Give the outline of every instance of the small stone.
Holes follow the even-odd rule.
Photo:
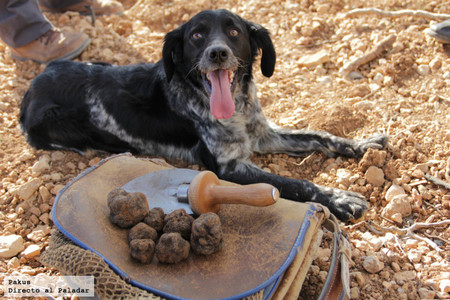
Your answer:
[[[32,258],[36,256],[40,255],[41,249],[41,247],[37,245],[33,244],[31,245],[29,245],[25,250],[21,252],[21,255],[26,258]]]
[[[65,155],[64,154],[63,152],[59,151],[55,151],[53,152],[52,152],[51,156],[51,160],[54,161],[60,161],[64,160]]]
[[[52,196],[48,189],[44,186],[40,186],[42,187],[39,187],[39,194],[41,198],[44,203],[49,203],[50,200]]]
[[[41,213],[40,209],[34,206],[32,206],[29,210],[29,212],[37,216],[40,216],[41,214]]]
[[[327,51],[323,50],[320,51],[314,54],[309,55],[305,55],[298,60],[298,64],[301,66],[310,67],[316,66],[327,62],[330,61],[330,56]]]
[[[368,183],[370,183],[374,186],[382,186],[385,180],[384,178],[384,174],[383,170],[379,168],[374,166],[370,166],[367,170],[365,174],[365,177]]]
[[[424,173],[421,169],[417,168],[412,172],[412,176],[416,178],[419,178],[420,179],[424,177]]]
[[[39,242],[51,232],[51,228],[47,225],[39,225],[35,227],[31,233],[27,235],[27,238],[33,241],[34,242]]]
[[[47,213],[43,213],[39,218],[39,220],[43,222],[45,225],[49,225],[49,214]]]
[[[405,190],[400,186],[396,184],[392,184],[387,191],[385,195],[385,199],[389,202],[397,195],[406,194]]]
[[[352,287],[350,290],[350,298],[353,299],[359,299],[360,297],[360,289],[357,287]]]
[[[323,248],[319,247],[315,254],[315,259],[319,259],[323,261],[328,261],[330,257],[331,253],[331,249],[327,248]]]
[[[15,269],[19,267],[20,265],[20,261],[17,257],[13,257],[8,261],[7,266],[10,269]]]
[[[44,213],[45,213],[50,211],[50,207],[47,203],[43,203],[39,205],[39,210]]]
[[[409,260],[413,263],[418,263],[420,262],[422,257],[422,253],[417,250],[410,250],[407,255]]]
[[[395,213],[389,218],[393,221],[399,224],[401,224],[403,221],[402,214],[400,213]]]
[[[333,82],[333,78],[330,76],[322,76],[323,77],[319,77],[317,80],[317,82],[324,84],[331,84]]]
[[[417,69],[418,74],[424,76],[428,75],[430,72],[430,66],[428,65],[422,64],[424,65],[419,65]]]
[[[441,68],[442,64],[442,62],[440,58],[436,58],[432,60],[429,64],[429,65],[431,69],[436,71],[437,70]]]
[[[326,278],[328,274],[328,272],[324,271],[320,271],[318,276],[320,281],[321,282],[325,282],[326,280]]]
[[[393,263],[392,261],[391,266],[394,271],[395,272],[399,272],[401,269],[398,263],[394,262]]]
[[[416,277],[416,272],[414,271],[402,271],[394,274],[394,279],[397,284],[402,285],[415,279]]]
[[[420,299],[433,299],[435,298],[436,292],[428,289],[426,288],[419,288],[418,292],[420,297]]]
[[[37,225],[39,222],[39,220],[37,216],[33,214],[33,215],[30,216],[29,219],[34,225]]]
[[[17,191],[17,196],[21,199],[25,201],[31,200],[31,199],[35,194],[39,188],[43,183],[42,179],[37,178],[35,178],[20,186]]]
[[[380,73],[378,73],[374,76],[373,80],[374,82],[379,84],[383,83],[384,79],[384,75]]]
[[[348,79],[353,80],[360,80],[364,78],[364,77],[361,73],[356,71],[351,71],[353,72],[350,72],[347,76]]]
[[[50,164],[49,166],[48,162],[39,160],[32,166],[32,171],[33,173],[42,174],[46,171],[50,169]]]
[[[64,190],[65,185],[62,184],[58,184],[56,185],[52,188],[51,192],[53,195],[57,195],[63,188]]]
[[[384,263],[379,260],[376,256],[368,256],[364,259],[363,264],[363,268],[368,272],[372,274],[374,274],[380,272],[384,267]]]
[[[406,194],[402,194],[394,197],[393,198],[386,206],[383,210],[382,212],[382,216],[391,219],[391,218],[394,214],[399,213],[404,217],[408,216],[410,215],[412,211],[410,199]]]
[[[440,291],[444,293],[450,293],[450,279],[444,279],[440,281],[439,286]]]
[[[418,240],[414,238],[410,238],[409,240],[408,238],[404,244],[404,249],[406,250],[413,249],[417,249],[419,246],[419,242]]]
[[[350,182],[350,178],[352,175],[352,174],[349,170],[345,169],[338,169],[336,172],[336,178],[337,176],[336,183],[338,184],[342,184],[347,187],[349,186]],[[355,180],[353,182],[357,180],[355,178]]]
[[[357,282],[359,286],[363,287],[366,281],[362,273],[360,272],[355,272],[354,275]]]
[[[6,236],[0,236],[0,257],[3,258],[8,258],[12,257],[16,255],[24,249],[24,243],[23,238],[19,235],[8,235]]]

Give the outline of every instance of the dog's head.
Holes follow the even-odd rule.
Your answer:
[[[192,78],[197,82],[201,82],[201,87],[209,97],[211,111],[216,119],[230,118],[234,112],[235,107],[233,97],[236,85],[248,82],[252,77],[252,65],[260,49],[262,53],[261,62],[261,69],[264,76],[269,77],[273,74],[276,57],[274,48],[268,31],[260,25],[247,21],[236,15],[226,10],[216,10],[212,11],[204,11],[198,14],[185,24],[166,35],[163,50],[163,61],[167,79],[169,83],[176,71],[184,78]]]

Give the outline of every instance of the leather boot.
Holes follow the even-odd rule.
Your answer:
[[[71,33],[52,29],[47,32],[36,40],[24,46],[11,49],[11,54],[14,59],[23,60],[30,60],[45,64],[53,60],[60,59],[71,59],[76,57],[81,54],[90,43],[89,37],[83,33]]]
[[[95,15],[109,15],[113,14],[122,15],[124,10],[123,5],[119,2],[115,0],[85,0],[78,3],[68,7],[60,8],[54,8],[46,6],[44,3],[40,3],[40,6],[43,11],[54,12],[59,12],[72,11],[79,12],[85,14],[89,14],[90,12],[89,6],[92,9]]]

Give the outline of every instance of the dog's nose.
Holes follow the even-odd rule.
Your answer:
[[[216,47],[211,47],[208,51],[209,58],[211,62],[219,63],[224,62],[229,58],[230,54],[230,50],[228,47],[222,46],[214,46]]]

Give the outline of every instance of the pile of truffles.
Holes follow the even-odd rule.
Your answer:
[[[176,210],[166,215],[161,207],[149,209],[148,203],[144,194],[137,192],[133,193],[129,193],[122,189],[115,189],[108,194],[107,199],[108,206],[110,210],[110,221],[121,228],[131,228],[129,232],[128,239],[130,244],[131,256],[142,263],[150,263],[155,255],[159,262],[166,263],[177,263],[187,258],[191,248],[195,254],[208,255],[216,252],[221,248],[223,241],[223,236],[220,219],[215,213],[209,213],[201,214],[196,220],[183,209]]]

